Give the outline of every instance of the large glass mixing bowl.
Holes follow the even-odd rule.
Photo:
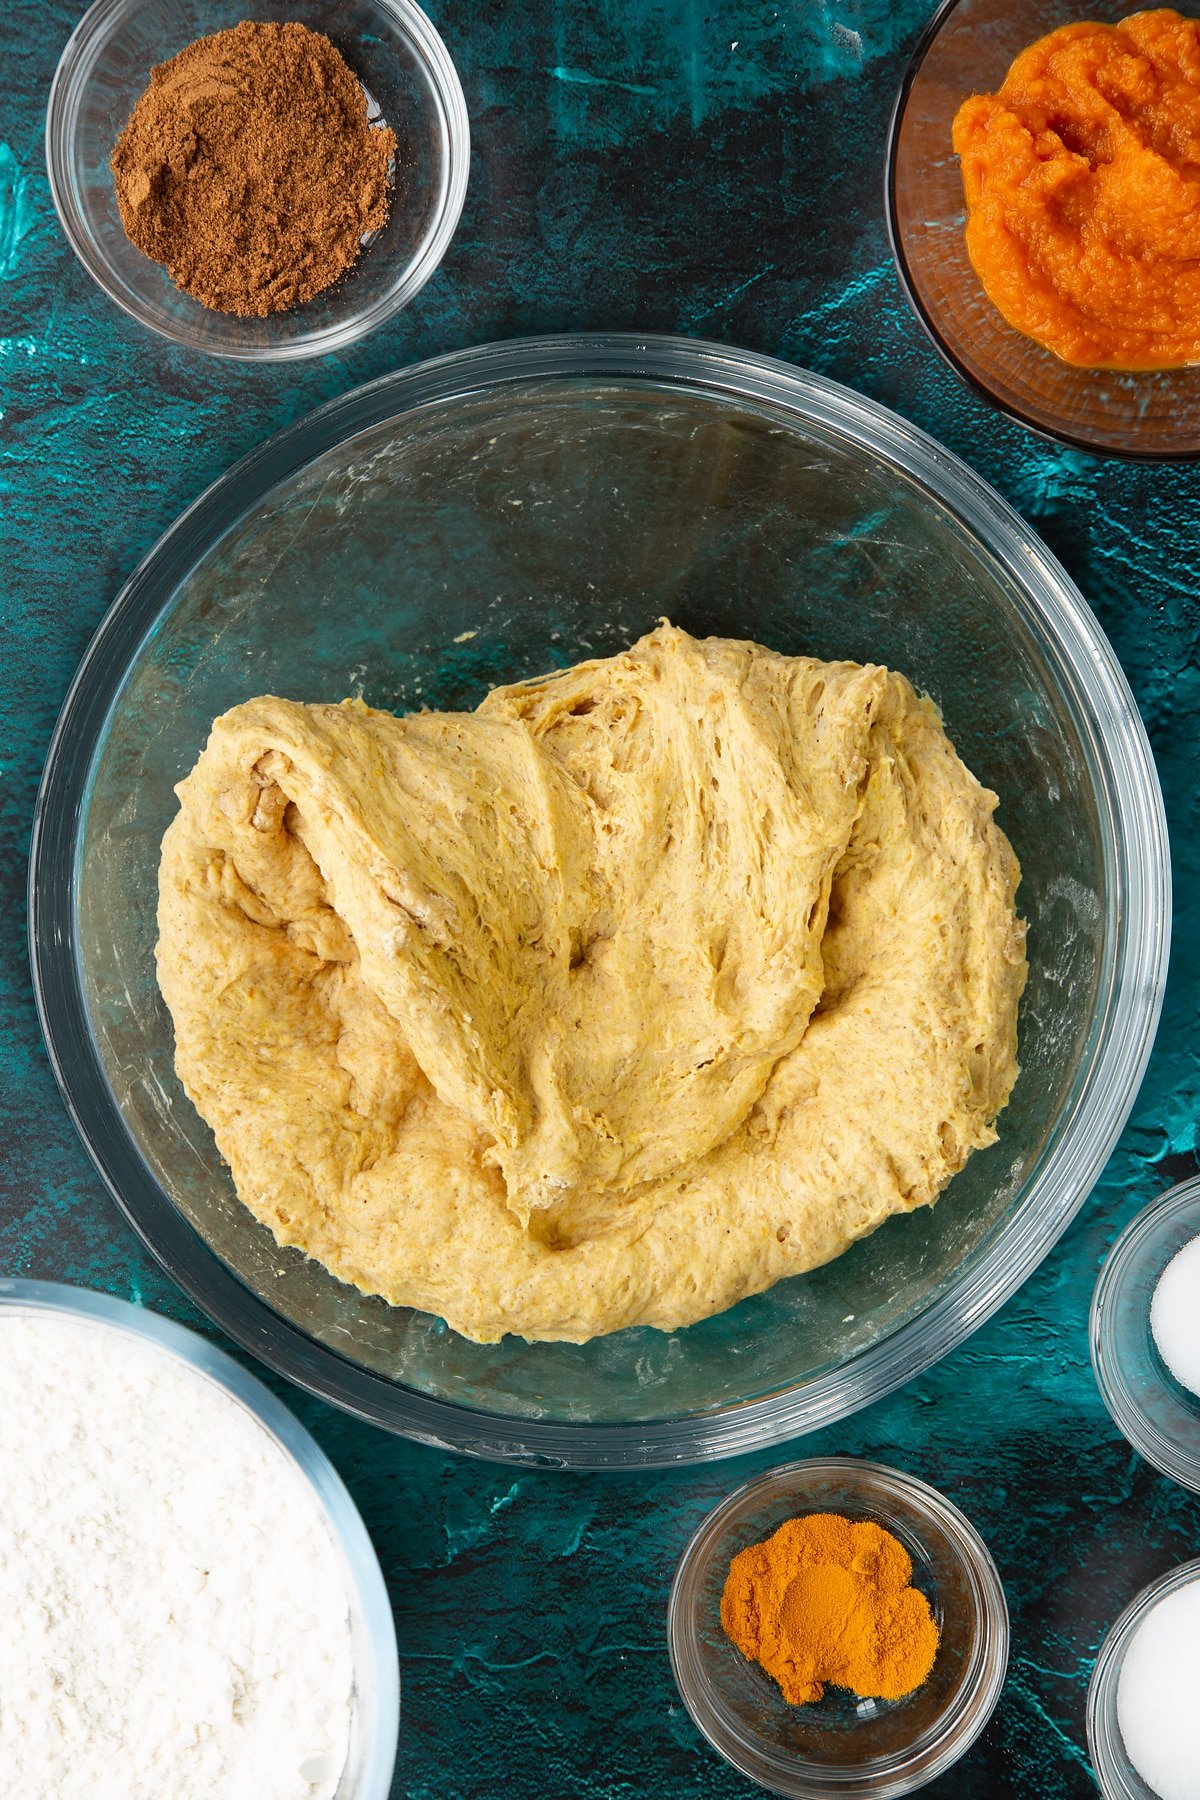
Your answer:
[[[129,582],[84,658],[51,747],[36,818],[31,877],[31,946],[44,1029],[63,1092],[97,1166],[136,1229],[192,1298],[235,1339],[287,1376],[354,1412],[417,1438],[497,1458],[578,1466],[672,1463],[737,1453],[838,1419],[918,1373],[983,1321],[1027,1276],[1080,1206],[1111,1150],[1136,1092],[1159,1009],[1169,926],[1169,860],[1161,798],[1143,729],[1113,653],[1070,580],[1020,519],[964,466],[908,425],[846,389],[758,356],[686,341],[612,337],[545,339],[468,351],[390,376],[327,406],[242,461],[184,514]],[[465,1342],[436,1319],[367,1298],[272,1239],[239,1202],[211,1137],[174,1076],[172,1030],[153,975],[158,844],[215,714],[258,692],[331,702],[353,693],[382,708],[474,707],[489,686],[624,646],[664,614],[691,631],[753,638],[783,652],[887,661],[933,695],[967,764],[1002,797],[999,817],[1021,857],[1031,973],[1021,1012],[1021,1075],[993,1147],[975,1155],[935,1208],[892,1220],[837,1261],[682,1332],[628,1331],[585,1345]]]

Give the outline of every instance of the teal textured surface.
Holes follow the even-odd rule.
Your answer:
[[[139,1247],[95,1177],[59,1100],[39,1039],[22,939],[25,857],[37,779],[55,717],[81,651],[120,584],[176,514],[240,454],[320,401],[396,366],[473,341],[570,327],[675,330],[736,342],[810,366],[893,406],[964,456],[1032,521],[1087,595],[1120,654],[1150,732],[1164,785],[1176,861],[1175,951],[1163,1022],[1149,1074],[1118,1152],[1076,1224],[1031,1281],[986,1328],[925,1377],[845,1424],[803,1440],[802,1454],[847,1451],[899,1464],[941,1488],[966,1511],[994,1552],[1013,1610],[1012,1668],[999,1711],[978,1745],[931,1793],[968,1800],[1009,1793],[1063,1800],[1089,1795],[1082,1703],[1090,1664],[1107,1626],[1141,1584],[1197,1550],[1200,1502],[1149,1470],[1116,1435],[1090,1378],[1086,1315],[1097,1268],[1118,1229],[1157,1192],[1196,1170],[1200,698],[1200,466],[1132,467],[1053,449],[991,412],[942,368],[899,297],[880,209],[885,115],[925,5],[874,0],[704,10],[695,0],[561,0],[512,9],[484,0],[431,8],[463,76],[476,144],[471,187],[458,239],[413,308],[344,357],[290,368],[244,369],[175,352],[114,310],[74,262],[50,206],[40,143],[53,64],[81,9],[51,0],[9,0],[3,53],[6,102],[0,121],[0,513],[6,742],[0,756],[4,948],[0,966],[0,1271],[98,1286],[206,1328]],[[272,1381],[338,1464],[373,1534],[395,1602],[405,1693],[395,1794],[421,1800],[732,1796],[755,1791],[705,1747],[674,1695],[663,1634],[667,1590],[680,1550],[706,1510],[743,1477],[790,1452],[653,1476],[567,1477],[468,1464],[384,1436]]]

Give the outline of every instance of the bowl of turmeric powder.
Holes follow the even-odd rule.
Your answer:
[[[667,1634],[675,1680],[694,1723],[725,1759],[771,1792],[804,1800],[836,1795],[846,1800],[890,1800],[924,1785],[949,1769],[982,1731],[998,1699],[1007,1666],[1009,1625],[1002,1585],[987,1547],[959,1510],[923,1481],[876,1463],[838,1457],[799,1461],[770,1471],[738,1488],[707,1518],[684,1551],[671,1592]]]
[[[943,0],[916,46],[890,121],[885,183],[888,226],[901,286],[934,345],[954,370],[993,404],[1036,432],[1091,452],[1151,460],[1200,457],[1200,232],[1193,144],[1200,129],[1200,21],[1166,7],[1134,12],[1126,0]]]

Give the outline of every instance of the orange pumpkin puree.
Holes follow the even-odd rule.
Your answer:
[[[1115,27],[1082,21],[1055,30],[1017,56],[997,94],[972,96],[962,104],[952,127],[969,211],[965,243],[986,294],[1012,326],[1074,365],[1146,370],[1200,363],[1200,22],[1163,8],[1134,14]]]

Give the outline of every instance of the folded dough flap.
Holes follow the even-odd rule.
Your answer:
[[[823,985],[821,948],[831,881],[863,801],[869,729],[887,678],[880,669],[780,657],[748,645],[701,641],[664,626],[624,654],[527,685],[493,691],[478,713],[393,716],[358,705],[310,706],[264,697],[226,713],[179,795],[195,829],[232,856],[241,878],[288,927],[326,906],[346,925],[361,968],[435,1090],[485,1134],[520,1217],[581,1187],[627,1189],[693,1162],[739,1127],[779,1059],[799,1043]]]

